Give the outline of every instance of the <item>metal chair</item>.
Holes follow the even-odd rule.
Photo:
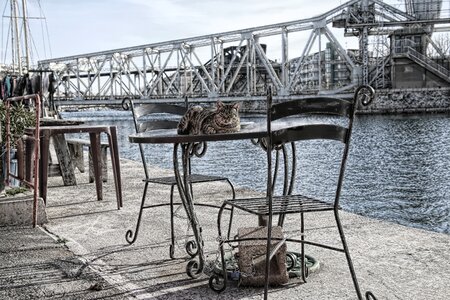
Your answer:
[[[267,299],[271,273],[270,268],[271,262],[280,246],[287,242],[294,242],[301,243],[301,262],[302,270],[301,275],[305,283],[308,271],[305,259],[305,244],[345,253],[346,258],[358,299],[363,299],[357,279],[339,216],[339,200],[343,182],[345,166],[347,160],[355,110],[359,101],[364,105],[369,104],[374,96],[374,90],[368,86],[361,86],[356,91],[353,101],[347,101],[342,99],[325,97],[314,97],[298,99],[280,103],[272,104],[272,92],[269,87],[267,102],[267,137],[260,141],[267,154],[267,188],[266,197],[227,200],[223,204],[218,216],[218,231],[220,243],[221,271],[213,274],[210,278],[210,287],[217,292],[223,291],[227,284],[227,270],[225,258],[224,245],[249,240],[267,240],[265,248],[264,298]],[[340,147],[342,154],[339,164],[339,171],[334,196],[332,201],[294,193],[295,173],[296,164],[295,145],[307,140],[328,140]],[[267,219],[267,236],[247,238],[239,237],[231,240],[221,236],[221,216],[224,208],[229,206]],[[306,240],[304,234],[305,229],[304,214],[325,211],[333,212],[342,245],[342,248]],[[283,226],[285,215],[299,214],[300,237],[295,239],[288,237],[273,237],[272,228],[273,216],[279,215],[278,225]],[[279,165],[279,152],[283,153],[284,161],[284,186],[282,195],[275,195],[274,191],[276,175]],[[300,118],[307,117],[305,125],[296,125],[282,129],[278,127],[281,122],[292,120],[293,116],[297,122]],[[371,292],[367,292],[365,297],[375,299]],[[288,152],[292,154],[292,160],[285,157]],[[273,164],[273,151],[276,156]],[[287,151],[290,147],[292,151]]]
[[[126,239],[129,244],[133,244],[136,240],[139,231],[143,210],[168,205],[170,205],[171,245],[170,246],[170,257],[174,259],[175,243],[174,218],[175,211],[174,206],[182,203],[174,203],[174,190],[177,183],[174,176],[158,177],[156,178],[150,177],[143,145],[139,143],[139,148],[145,174],[145,179],[142,179],[145,183],[140,209],[136,226],[134,233],[131,229],[126,232]],[[131,99],[125,98],[122,103],[122,107],[126,110],[131,109],[133,117],[136,133],[146,132],[146,131],[162,129],[177,129],[178,121],[188,108],[188,100],[186,97],[184,106],[168,104],[143,104],[135,105]],[[166,185],[170,186],[170,203],[166,203],[149,205],[145,204],[147,194],[147,190],[150,183]],[[219,181],[226,181],[230,186],[233,200],[235,197],[235,190],[233,185],[227,177],[198,174],[190,174],[188,180],[192,190],[192,184]],[[186,252],[193,257],[197,254],[197,246],[195,242],[191,240],[186,243]],[[210,204],[197,203],[198,206],[218,207]],[[229,232],[231,228],[232,214],[231,210],[229,228]],[[164,114],[165,118],[161,119],[161,114]],[[159,119],[154,117],[159,115]]]

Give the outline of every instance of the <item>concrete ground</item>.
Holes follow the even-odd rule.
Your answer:
[[[117,210],[112,175],[104,186],[104,200],[97,202],[94,184],[88,184],[88,174],[77,173],[78,186],[63,186],[60,178],[51,178],[49,185],[47,211],[49,222],[43,226],[34,229],[29,227],[0,227],[0,299],[225,299],[262,299],[263,288],[239,287],[235,281],[219,295],[208,288],[208,277],[204,275],[197,279],[190,279],[185,272],[187,258],[183,247],[190,233],[181,209],[176,220],[177,247],[173,261],[169,256],[170,229],[169,224],[169,207],[165,206],[145,211],[137,241],[131,246],[125,240],[126,231],[135,228],[143,188],[141,164],[127,160],[121,160],[124,206],[121,210]],[[342,220],[361,289],[371,291],[380,299],[447,300],[450,294],[450,236],[416,229],[342,212]],[[309,276],[307,284],[294,278],[286,286],[270,288],[270,299],[357,299],[343,253],[307,246],[307,253],[320,261],[320,269]],[[324,214],[307,217],[307,238],[311,240],[328,241],[332,244],[339,245],[337,230],[333,228],[332,214]],[[198,218],[202,224],[208,261],[213,261],[218,255],[216,221],[217,211],[211,208],[197,207]],[[219,204],[226,197],[230,195],[228,185],[220,183],[196,185],[194,191],[199,201]],[[149,200],[155,203],[167,203],[169,198],[169,188],[159,185],[150,186]],[[247,227],[257,223],[257,219],[244,213],[237,213],[233,229],[234,234],[239,227]],[[292,215],[285,224],[284,231],[286,235],[294,237],[300,225]],[[153,175],[172,174],[166,170],[152,169]],[[288,251],[298,251],[298,244],[288,244]],[[237,188],[238,197],[253,193]]]

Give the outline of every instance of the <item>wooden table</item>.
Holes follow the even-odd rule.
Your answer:
[[[115,186],[118,210],[123,206],[120,170],[119,153],[117,141],[117,135],[116,126],[104,125],[88,125],[83,124],[79,125],[71,125],[41,126],[39,129],[40,134],[39,138],[40,148],[39,179],[39,187],[40,195],[46,204],[48,177],[49,153],[50,137],[56,138],[57,143],[65,143],[65,139],[64,134],[77,133],[88,133],[90,137],[91,149],[93,156],[94,174],[98,201],[103,199],[102,190],[102,182],[101,162],[99,158],[101,154],[100,145],[100,134],[104,133],[108,136],[108,140],[112,164]],[[68,158],[59,160],[62,169],[73,169],[73,165],[69,159],[69,153],[67,147],[60,147],[60,149],[66,149],[66,153],[63,153],[59,156]],[[27,135],[33,134],[33,128],[27,128],[25,132]],[[26,155],[27,160],[31,159],[31,155]]]

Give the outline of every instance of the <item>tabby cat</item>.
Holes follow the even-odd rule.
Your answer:
[[[227,133],[240,131],[239,103],[226,104],[219,100],[217,103],[215,108],[203,108],[200,106],[196,106],[189,108],[179,122],[178,127],[178,134],[192,134],[196,135],[201,134]]]

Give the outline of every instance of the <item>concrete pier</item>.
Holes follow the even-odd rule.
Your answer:
[[[192,232],[187,230],[187,220],[181,217],[176,219],[176,233],[178,238],[174,261],[169,256],[170,233],[168,205],[145,211],[137,241],[129,246],[125,239],[126,230],[135,228],[143,188],[141,164],[127,160],[121,160],[124,207],[117,211],[113,181],[104,182],[104,200],[96,201],[95,185],[89,183],[88,174],[76,173],[78,186],[64,186],[61,178],[50,178],[46,211],[49,222],[38,228],[12,226],[0,228],[0,299],[253,299],[262,299],[263,289],[258,287],[239,287],[235,281],[219,296],[208,287],[208,277],[204,275],[197,279],[190,279],[185,272],[187,257],[184,251],[184,244]],[[370,290],[380,299],[446,300],[450,294],[450,236],[407,227],[379,220],[371,219],[343,211],[341,215],[352,257],[362,291]],[[270,299],[356,299],[349,271],[343,254],[307,245],[306,252],[320,261],[320,269],[309,276],[307,284],[298,279],[291,279],[288,284],[270,289]],[[198,218],[203,227],[207,259],[212,262],[218,254],[216,220],[217,212],[214,208],[197,207]],[[325,241],[339,246],[338,234],[328,213],[319,216],[307,216],[307,239]],[[199,201],[219,204],[224,198],[232,195],[225,183],[195,185],[194,191]],[[169,203],[169,189],[165,186],[155,185],[150,187],[148,200],[154,203]],[[253,221],[257,225],[257,218],[240,212],[235,217],[232,234],[236,234],[239,227],[248,227]],[[299,225],[294,215],[286,219],[284,230],[285,236],[294,236],[299,230]],[[172,174],[169,170],[155,169],[151,170],[155,175]],[[254,192],[237,188],[237,198]],[[288,251],[296,251],[300,246],[296,244],[287,244]],[[178,212],[183,217],[183,209]]]

